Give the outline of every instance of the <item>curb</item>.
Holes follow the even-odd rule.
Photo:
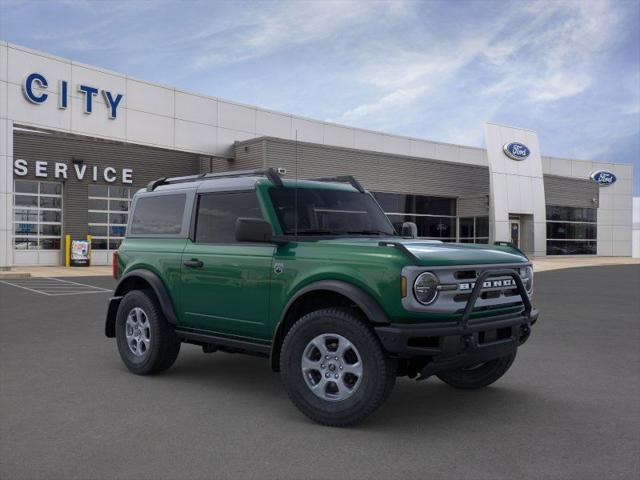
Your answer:
[[[11,280],[20,279],[31,278],[31,274],[29,273],[7,272],[0,272],[0,280]]]

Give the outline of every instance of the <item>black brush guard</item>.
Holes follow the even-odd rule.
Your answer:
[[[518,347],[528,339],[531,325],[535,323],[538,317],[538,311],[533,308],[521,277],[515,269],[488,269],[481,272],[476,281],[459,321],[455,322],[420,324],[394,324],[374,328],[386,350],[402,358],[424,357],[429,360],[420,373],[419,380],[423,380],[439,372],[471,366],[514,353]],[[507,276],[513,278],[523,305],[519,312],[472,319],[476,303],[482,292],[484,283],[487,279],[498,276]]]

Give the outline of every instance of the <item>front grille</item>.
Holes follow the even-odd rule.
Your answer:
[[[436,274],[444,288],[439,291],[437,299],[431,304],[427,306],[421,305],[413,298],[411,294],[403,299],[403,305],[409,310],[445,313],[459,312],[463,310],[471,294],[477,278],[484,270],[513,269],[518,273],[526,287],[528,272],[527,268],[531,264],[518,264],[516,265],[485,265],[457,267],[406,267],[402,272],[407,278],[408,285],[412,285],[418,275],[423,272],[430,271]],[[522,305],[515,281],[511,276],[505,275],[487,278],[473,311],[486,311],[491,309]]]

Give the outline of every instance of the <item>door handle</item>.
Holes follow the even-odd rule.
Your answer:
[[[199,260],[194,258],[194,259],[184,261],[183,264],[184,266],[192,268],[202,268],[204,264],[203,262]]]

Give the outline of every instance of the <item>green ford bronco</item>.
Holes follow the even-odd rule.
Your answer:
[[[509,245],[465,245],[415,239],[415,224],[405,223],[398,233],[372,195],[352,177],[310,180],[283,179],[279,170],[271,169],[158,179],[135,195],[125,239],[113,259],[114,276],[119,280],[108,306],[105,336],[115,338],[120,355],[128,370],[143,375],[164,371],[175,362],[182,342],[201,346],[204,352],[239,352],[269,357],[272,369],[279,372],[290,399],[308,418],[328,426],[346,426],[362,420],[379,407],[391,392],[398,375],[422,380],[434,375],[451,386],[464,389],[482,388],[498,380],[512,365],[518,347],[526,341],[539,313],[532,308],[533,268],[524,253]]]

